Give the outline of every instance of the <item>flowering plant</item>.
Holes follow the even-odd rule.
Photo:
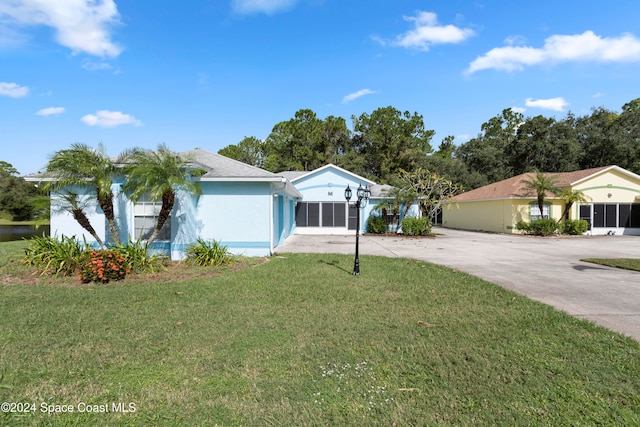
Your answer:
[[[117,252],[110,250],[93,250],[88,252],[86,258],[80,265],[80,278],[83,283],[95,282],[98,283],[107,283],[112,280],[122,280],[130,271],[126,264],[126,259]]]

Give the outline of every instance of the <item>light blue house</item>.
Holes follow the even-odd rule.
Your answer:
[[[152,250],[169,255],[174,261],[184,258],[187,247],[199,238],[206,240],[214,239],[226,246],[234,253],[249,256],[269,256],[295,229],[295,203],[303,197],[286,178],[229,158],[200,149],[180,153],[191,161],[194,169],[203,169],[207,173],[191,179],[200,184],[202,191],[201,195],[193,195],[178,190],[170,219],[163,228],[160,238],[150,246]],[[121,191],[122,182],[115,182],[112,188],[115,198],[114,207],[120,235],[135,240],[142,238],[153,228],[162,202],[143,199],[134,204]],[[53,193],[51,197],[51,235],[72,236],[90,243],[94,241],[93,237],[82,228],[68,211],[59,208],[62,201],[61,195]],[[109,241],[108,226],[103,212],[95,203],[94,195],[89,194],[83,197],[87,204],[86,212],[90,221],[103,241]],[[30,177],[32,182],[43,178]]]
[[[340,234],[355,233],[357,213],[353,203],[356,197],[356,189],[360,186],[369,188],[371,192],[371,197],[360,213],[360,222],[359,230],[366,231],[366,221],[375,206],[385,199],[385,192],[391,187],[384,185],[378,185],[370,180],[332,164],[328,164],[312,171],[279,172],[279,174],[289,179],[302,196],[302,200],[297,202],[295,216],[295,234]],[[345,197],[345,190],[348,185],[354,194],[349,205]]]
[[[194,195],[178,190],[173,210],[159,237],[151,246],[151,250],[168,255],[174,260],[184,259],[187,247],[199,239],[215,240],[228,247],[231,253],[248,256],[265,256],[273,254],[290,234],[355,234],[357,214],[353,203],[358,186],[369,187],[372,197],[361,210],[359,230],[365,232],[367,219],[376,205],[385,199],[385,193],[390,187],[372,181],[332,164],[326,165],[313,171],[273,173],[199,148],[181,153],[193,169],[205,170],[204,174],[190,178],[201,187],[201,194]],[[113,183],[115,217],[122,239],[143,240],[151,233],[162,203],[144,198],[133,204],[121,190],[123,183],[122,179]],[[59,208],[64,204],[61,194],[51,193],[51,234],[57,236],[75,236],[78,240],[96,244],[92,236],[79,225],[68,210]],[[80,199],[85,203],[84,210],[102,241],[109,242],[110,234],[105,215],[96,203],[94,194],[83,194]],[[345,199],[345,190],[348,185],[354,194],[350,204]],[[25,177],[32,182],[42,180],[43,176]],[[76,189],[79,194],[87,189]]]

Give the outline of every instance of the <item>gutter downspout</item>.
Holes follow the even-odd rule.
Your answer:
[[[273,222],[274,222],[273,208],[274,204],[273,201],[275,193],[270,189],[269,196],[269,255],[272,255],[274,252],[274,247],[273,236],[274,226]],[[271,185],[270,187],[272,190],[273,188]]]

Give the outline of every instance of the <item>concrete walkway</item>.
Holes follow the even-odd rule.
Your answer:
[[[640,340],[640,273],[586,263],[579,260],[592,257],[607,258],[640,258],[640,236],[576,236],[541,238],[526,236],[489,234],[436,228],[437,237],[421,239],[367,235],[360,238],[360,254],[412,258],[446,266],[467,272],[564,311],[572,315],[589,320],[608,328]],[[288,238],[283,246],[278,247],[278,252],[327,253],[354,254],[355,235],[343,236],[327,236],[295,235]],[[360,267],[366,275],[366,263]]]

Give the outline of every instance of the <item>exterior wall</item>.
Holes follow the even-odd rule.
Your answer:
[[[510,199],[475,201],[451,203],[443,208],[443,227],[479,231],[485,231],[503,233],[519,233],[515,225],[520,221],[530,222],[531,206],[537,206],[537,199]],[[556,199],[546,199],[544,204],[549,204],[549,211],[550,217],[559,220],[562,214],[563,202]]]
[[[292,234],[293,228],[295,224],[295,218],[294,214],[295,210],[295,199],[287,195],[283,194],[273,193],[273,231],[272,240],[274,247],[276,247],[284,243],[287,237]]]
[[[460,202],[447,204],[443,209],[443,227],[477,231],[487,231],[503,233],[511,233],[515,231],[513,228],[513,218],[522,215],[520,207],[513,208],[511,200],[488,200],[486,201]]]
[[[319,172],[295,181],[294,184],[296,188],[303,196],[302,202],[329,202],[346,203],[344,196],[344,191],[349,184],[353,194],[351,200],[351,204],[357,198],[356,191],[359,185],[370,185],[370,182],[358,181],[357,177],[334,168],[326,168]],[[345,204],[347,222],[345,227],[295,227],[295,234],[347,234],[354,233],[354,230],[348,230],[348,209]],[[366,219],[370,213],[373,205],[369,203],[362,210],[360,216],[360,231],[366,224]]]
[[[227,246],[232,253],[247,256],[260,256],[271,255],[271,235],[274,203],[270,184],[257,182],[201,182],[203,192],[198,201],[196,214],[194,218],[195,224],[193,230],[204,240],[214,239]],[[181,251],[185,248],[174,248]]]

